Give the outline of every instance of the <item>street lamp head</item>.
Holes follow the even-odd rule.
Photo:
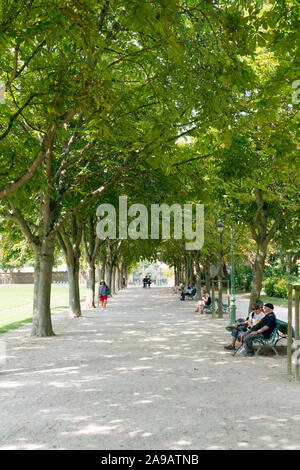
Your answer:
[[[222,219],[220,219],[218,220],[217,229],[219,233],[222,233],[225,227],[223,223]]]

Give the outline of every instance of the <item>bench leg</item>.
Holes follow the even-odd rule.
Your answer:
[[[261,351],[264,347],[264,345],[262,345],[256,350],[255,355],[255,357],[258,356],[260,349]]]
[[[255,354],[255,357],[258,356],[259,352],[264,348],[268,348],[274,351],[276,356],[278,356],[279,355],[275,345],[262,344],[257,350]]]

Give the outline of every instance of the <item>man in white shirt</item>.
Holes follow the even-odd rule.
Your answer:
[[[236,342],[239,337],[241,338],[246,331],[254,326],[260,322],[265,315],[261,309],[259,304],[252,305],[252,311],[249,315],[246,320],[240,319],[237,320],[234,327],[231,328],[232,344],[224,347],[224,349],[229,350],[235,350],[235,346]]]

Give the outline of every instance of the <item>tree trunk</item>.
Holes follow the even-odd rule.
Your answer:
[[[117,268],[118,276],[118,290],[120,291],[122,288],[122,279],[121,268],[118,264]]]
[[[189,262],[190,280],[190,286],[193,287],[194,287],[195,282],[197,278],[196,277],[194,267],[194,262],[193,257],[191,252],[189,258]]]
[[[220,235],[220,244],[219,263],[218,282],[218,317],[221,318],[223,317],[223,286],[222,282],[223,278],[223,262],[222,243],[222,232]]]
[[[39,268],[35,274],[35,289],[34,293],[35,297],[32,329],[31,336],[43,337],[50,336],[55,336],[52,328],[50,304],[51,300],[51,294],[52,272],[54,260],[55,236],[54,238],[53,234],[42,241],[41,249],[36,251],[36,258],[35,265]]]
[[[100,242],[96,235],[95,221],[93,216],[89,216],[87,229],[83,225],[82,236],[82,241],[83,251],[87,267],[86,290],[86,307],[90,309],[91,308],[95,308],[95,264],[98,252]]]
[[[122,290],[123,288],[123,264],[119,265],[118,266],[118,286],[119,290]]]
[[[67,231],[63,227],[57,232],[58,239],[63,250],[66,261],[68,271],[69,291],[69,308],[70,316],[76,318],[81,316],[80,293],[79,283],[80,263],[80,244],[82,232],[82,222],[78,220],[74,215],[70,221],[70,226]]]
[[[68,270],[69,292],[69,312],[72,317],[76,318],[81,316],[80,294],[79,281],[79,256],[78,252],[76,256],[75,252],[73,259],[67,261],[67,266]]]
[[[35,251],[35,255],[34,276],[34,286],[33,307],[33,324],[35,321],[35,319],[38,314],[38,310],[39,290],[39,284],[40,264],[41,255],[40,248],[36,245]]]
[[[111,294],[114,295],[115,295],[116,291],[115,290],[115,269],[114,265],[111,269]]]
[[[102,276],[102,272],[101,272],[102,270],[100,268],[98,264],[96,267],[96,282],[99,283],[101,283],[99,282],[103,279]]]
[[[178,285],[177,284],[177,267],[175,259],[173,264],[174,278],[174,286]]]
[[[195,259],[196,275],[196,287],[197,291],[196,295],[196,299],[199,300],[201,299],[201,275],[200,258],[199,253],[196,253]]]
[[[208,256],[205,256],[205,267],[204,265],[205,273],[205,281],[206,291],[209,293],[211,293],[211,284],[210,267],[210,260]]]
[[[265,240],[259,240],[257,244],[257,251],[254,265],[253,270],[253,280],[251,293],[250,298],[249,307],[249,311],[251,310],[251,306],[259,299],[261,293],[263,276],[265,262],[267,254],[268,242]]]
[[[101,280],[105,280],[105,262],[99,258],[98,257],[97,266],[97,280],[99,284]]]
[[[110,276],[109,265],[106,264],[105,267],[105,281],[106,285],[110,288]]]
[[[114,289],[114,293],[117,294],[118,290],[117,288],[118,284],[118,275],[116,267],[114,267],[113,273],[113,277],[114,281],[113,279]]]
[[[218,318],[222,318],[223,316],[223,302],[222,295],[223,297],[222,282],[222,276],[219,270],[218,281]]]
[[[95,266],[93,262],[89,263],[88,261],[87,263],[87,268],[86,289],[86,306],[88,309],[95,308]]]
[[[105,278],[105,265],[103,264],[100,270],[100,280],[104,280]]]
[[[113,288],[112,284],[113,276],[112,267],[111,265],[107,265],[106,268],[106,283],[108,286],[110,290],[110,295],[113,295]]]
[[[178,273],[178,284],[176,285],[182,284],[180,283],[184,282],[183,275],[183,273],[181,261],[178,264],[178,269],[177,267]]]

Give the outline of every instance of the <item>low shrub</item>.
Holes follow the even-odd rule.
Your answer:
[[[279,280],[278,278],[274,277],[270,277],[266,279],[265,280],[263,283],[263,288],[267,296],[275,296],[275,285]]]
[[[300,279],[295,276],[291,276],[287,277],[280,278],[276,277],[270,277],[266,279],[263,283],[263,288],[266,294],[267,295],[271,297],[288,298],[288,286],[291,282],[292,285],[295,282],[300,282],[299,280]]]

